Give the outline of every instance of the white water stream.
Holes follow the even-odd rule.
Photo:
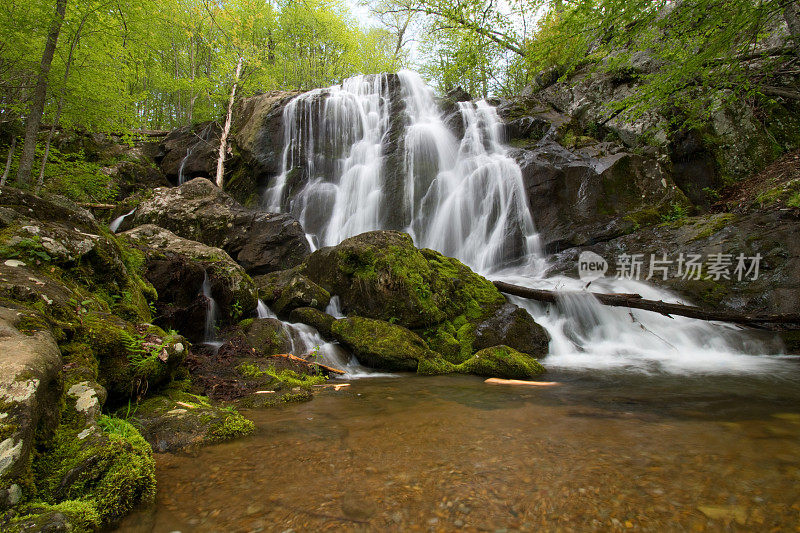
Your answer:
[[[558,305],[545,305],[516,298],[551,335],[550,354],[544,364],[550,368],[611,369],[674,373],[722,373],[767,372],[784,367],[781,357],[763,355],[776,350],[753,339],[736,327],[679,317],[669,318],[655,313],[602,306],[588,294],[580,294],[584,284],[574,278],[545,276],[546,264],[528,208],[520,169],[502,142],[502,125],[494,108],[484,101],[459,103],[464,135],[459,139],[451,132],[431,89],[413,72],[401,71],[399,92],[403,105],[400,140],[392,140],[402,152],[400,173],[386,168],[394,118],[390,112],[392,89],[388,75],[354,77],[339,86],[307,92],[293,99],[284,109],[283,170],[263,196],[265,209],[291,212],[300,220],[313,243],[325,247],[366,231],[396,227],[410,233],[417,246],[435,249],[459,259],[488,278],[532,287],[566,290]],[[594,292],[639,293],[646,298],[680,301],[675,295],[651,285],[635,281],[604,278],[592,284]],[[298,193],[291,190],[299,183],[305,183]],[[333,301],[331,312],[340,312]]]

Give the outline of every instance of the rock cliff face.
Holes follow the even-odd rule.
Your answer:
[[[143,224],[152,224],[167,229],[184,238],[200,242],[207,245],[222,248],[251,274],[261,274],[293,267],[300,263],[310,252],[302,227],[291,215],[269,213],[245,208],[207,179],[197,178],[175,188],[159,188],[139,204],[135,212],[122,223],[121,230]]]

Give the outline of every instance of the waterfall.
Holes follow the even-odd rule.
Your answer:
[[[494,108],[485,101],[458,103],[459,128],[453,128],[430,88],[413,72],[403,71],[396,75],[357,76],[331,88],[312,90],[293,99],[283,110],[284,138],[282,170],[263,195],[265,209],[291,212],[299,219],[315,245],[332,246],[348,237],[375,229],[399,229],[410,233],[418,247],[432,248],[459,259],[484,276],[531,287],[572,291],[577,294],[564,294],[557,305],[543,305],[517,299],[552,336],[548,367],[629,369],[644,372],[735,372],[764,371],[779,363],[776,358],[751,356],[774,351],[735,327],[678,317],[673,319],[652,313],[604,307],[588,294],[581,295],[582,282],[562,276],[546,277],[546,262],[528,207],[521,171],[502,141],[503,126]],[[679,301],[674,294],[644,283],[606,278],[593,283],[592,289],[599,292],[638,293],[646,298]],[[340,312],[332,301],[331,311]]]
[[[135,206],[132,210],[114,219],[109,225],[109,229],[112,233],[116,233],[119,228],[126,217],[132,214],[136,211]]]
[[[205,298],[207,307],[205,322],[203,343],[218,349],[223,344],[217,338],[218,305],[212,295],[211,284],[207,272],[204,272],[204,279],[201,287],[200,294]]]

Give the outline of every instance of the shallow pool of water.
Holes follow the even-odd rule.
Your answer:
[[[188,455],[158,455],[158,493],[156,503],[129,516],[118,528],[126,532],[385,530],[399,531],[630,530],[795,530],[800,527],[800,370],[790,363],[784,372],[768,376],[675,376],[631,374],[551,373],[546,377],[564,382],[559,388],[525,388],[485,384],[481,378],[461,376],[358,379],[343,391],[324,390],[311,402],[245,413],[257,423],[257,433],[246,439],[201,449]]]

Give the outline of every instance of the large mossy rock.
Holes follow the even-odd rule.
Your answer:
[[[353,352],[361,363],[367,366],[384,370],[407,371],[416,371],[422,360],[439,358],[438,354],[432,351],[421,337],[404,327],[383,321],[360,317],[349,317],[344,319],[336,320],[331,327],[331,334],[341,343]]]
[[[470,319],[475,320],[489,316],[505,303],[505,299],[489,281],[476,274],[457,260],[446,257],[433,250],[417,250],[408,234],[391,231],[373,231],[347,239],[335,247],[324,248],[313,253],[306,261],[301,270],[310,279],[327,290],[332,295],[339,295],[344,313],[395,322],[411,329],[429,327],[463,315]]]
[[[208,398],[181,390],[178,385],[164,391],[160,394],[152,397],[139,404],[131,419],[140,429],[143,436],[157,453],[174,452],[207,444],[219,442],[252,434],[255,424],[237,412],[211,402]],[[128,414],[121,410],[120,415]]]
[[[269,213],[245,208],[207,179],[196,178],[178,187],[155,189],[150,197],[142,201],[134,213],[125,219],[122,225],[123,230],[143,224],[152,224],[167,229],[184,238],[223,249],[251,275],[261,274],[291,268],[301,263],[310,251],[304,232],[298,221],[289,215]]]
[[[362,364],[380,369],[417,371],[429,374],[469,371],[468,366],[460,367],[479,350],[504,345],[531,358],[546,355],[550,341],[546,331],[523,309],[509,303],[490,281],[473,272],[457,260],[428,249],[417,249],[408,234],[392,231],[373,231],[347,239],[338,245],[316,251],[295,271],[281,275],[287,279],[299,272],[332,295],[337,295],[348,318],[336,320],[317,309],[299,307],[291,313],[292,319],[314,326],[327,337],[334,338],[353,352]]]
[[[205,280],[216,303],[219,327],[235,323],[252,312],[257,306],[256,288],[252,280],[243,269],[224,250],[179,237],[166,229],[151,225],[144,225],[120,234],[145,255],[144,276],[157,290],[159,298],[155,305],[157,312],[157,322],[163,327],[180,331],[195,343],[203,340],[205,322],[209,303],[201,290]]]

